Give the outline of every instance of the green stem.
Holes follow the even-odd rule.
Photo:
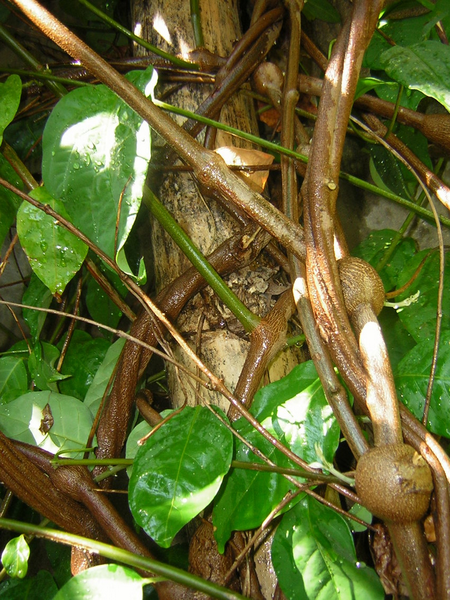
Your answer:
[[[38,79],[53,82],[70,86],[76,86],[80,87],[85,86],[92,86],[93,84],[86,82],[68,78],[60,77],[54,75],[49,71],[32,71],[23,69],[7,68],[0,68],[0,72],[4,73],[17,74],[24,77],[28,77],[32,79]]]
[[[2,150],[4,158],[7,160],[14,170],[19,176],[22,181],[29,190],[31,190],[39,186],[37,182],[24,164],[13,148],[6,142],[3,142]]]
[[[0,528],[21,533],[45,538],[55,542],[81,548],[137,569],[148,572],[173,581],[181,585],[197,590],[220,600],[246,600],[242,595],[186,572],[181,569],[167,565],[155,560],[94,540],[48,528],[24,523],[9,519],[0,518]]]
[[[193,31],[195,43],[197,48],[204,48],[204,40],[201,22],[199,3],[199,0],[191,0],[190,2],[191,20]]]
[[[143,198],[146,205],[150,211],[176,243],[180,249],[194,266],[224,303],[239,320],[247,332],[253,331],[259,324],[260,318],[252,313],[229,288],[215,270],[208,262],[204,256],[198,249],[168,211],[149,188],[145,185]]]
[[[23,46],[0,24],[0,40],[12,49],[15,54],[27,64],[37,71],[43,71],[44,67],[34,57],[27,49]],[[61,84],[53,81],[46,81],[45,84],[50,91],[58,97],[62,97],[68,93]]]
[[[322,482],[342,483],[339,478],[332,476],[328,476],[321,473],[316,473],[300,469],[277,467],[279,466],[260,463],[250,463],[242,461],[234,460],[231,463],[231,468],[235,468],[247,470],[252,470],[264,472],[276,473],[298,477],[310,480],[316,480]]]
[[[198,70],[198,65],[183,60],[159,49],[133,33],[121,25],[87,0],[77,0],[105,22],[128,38],[155,54],[169,61],[175,65],[184,68],[192,70]]]
[[[244,139],[260,146],[275,153],[283,154],[298,160],[304,163],[308,163],[308,158],[304,155],[278,145],[276,143],[264,140],[255,135],[238,130],[232,127],[214,120],[180,108],[171,105],[161,101],[155,100],[154,104],[164,110],[193,119],[205,124],[227,132],[239,138]],[[431,223],[435,223],[433,214],[432,212],[409,201],[391,192],[384,190],[357,177],[341,171],[340,177],[361,189],[368,191],[395,202],[414,212]],[[445,227],[450,227],[450,219],[440,215],[439,220]]]

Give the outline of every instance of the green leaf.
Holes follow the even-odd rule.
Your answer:
[[[30,392],[5,405],[0,405],[0,430],[8,437],[34,445],[38,446],[52,453],[64,450],[84,448],[92,426],[93,418],[88,408],[80,401],[72,397],[47,391]],[[81,458],[83,453],[77,452],[69,455],[74,458]]]
[[[384,590],[374,570],[357,561],[352,536],[346,520],[329,508],[309,497],[306,497],[284,516],[276,532],[272,546],[272,560],[281,588],[289,600],[315,600],[320,597],[329,600],[358,600],[362,597],[366,600],[383,600]]]
[[[14,74],[9,76],[4,83],[0,83],[0,104],[2,108],[0,112],[0,146],[3,140],[3,134],[5,129],[13,119],[18,109],[20,102],[22,87],[21,78],[17,75]]]
[[[48,390],[58,392],[58,387],[57,382],[63,380],[66,376],[58,372],[55,366],[60,354],[59,350],[54,346],[46,342],[41,342],[37,341],[34,345],[31,353],[28,359],[28,369],[37,389],[42,390]]]
[[[433,98],[442,104],[450,112],[450,48],[442,43],[432,40],[428,40],[406,48],[395,46],[384,52],[381,57],[386,71],[391,77],[409,89],[419,90],[425,95]]]
[[[26,575],[28,570],[28,561],[30,554],[30,548],[23,534],[10,540],[5,546],[1,556],[1,561],[8,575],[13,578],[23,579]]]
[[[53,578],[48,571],[41,570],[35,577],[28,577],[24,580],[10,579],[0,584],[0,595],[3,600],[48,600],[53,598],[58,589]]]
[[[95,279],[90,278],[87,284],[86,299],[86,305],[93,320],[113,328],[116,328],[122,315],[121,311]],[[116,274],[109,271],[106,273],[107,278],[113,281],[114,288],[119,292],[122,297],[126,296],[127,290],[126,286],[121,282]],[[101,265],[99,269],[103,270]]]
[[[128,600],[141,600],[143,596],[142,591],[143,586],[147,584],[148,580],[144,579],[131,569],[113,564],[102,565],[88,569],[71,578],[58,592],[53,598],[53,600],[90,600],[110,600],[113,598],[125,598]]]
[[[378,97],[384,100],[386,100],[395,104],[397,101],[400,87],[399,84],[393,81],[386,81],[384,85],[375,86],[375,91]],[[401,106],[412,110],[416,110],[424,96],[422,93],[416,90],[410,90],[403,88],[399,104]]]
[[[395,310],[391,309],[386,309],[381,312],[378,318],[381,326],[393,372],[395,373],[398,364],[405,356],[416,344],[415,340],[405,328]]]
[[[0,404],[5,404],[13,400],[28,391],[28,377],[27,370],[24,363],[25,359],[24,357],[12,356],[4,356],[0,358]]]
[[[326,0],[307,0],[303,7],[302,13],[307,19],[312,20],[316,18],[329,23],[341,23],[340,14],[333,5]]]
[[[22,201],[18,196],[9,190],[2,186],[0,186],[0,247],[1,247],[10,228],[15,219],[18,207]],[[8,161],[4,157],[0,152],[0,177],[6,180],[22,191],[24,186],[24,185]]]
[[[379,273],[386,290],[391,290],[397,286],[397,279],[416,252],[416,242],[411,238],[402,238],[397,245],[387,264]],[[357,247],[353,249],[352,254],[369,262],[373,267],[377,267],[378,263],[389,249],[397,232],[389,229],[372,231]]]
[[[107,351],[110,346],[110,342],[104,338],[99,337],[93,338],[85,331],[75,330],[70,340],[61,370],[62,374],[70,378],[59,383],[59,389],[61,393],[70,395],[83,400],[88,390],[94,379],[95,374],[103,361]],[[63,340],[60,345],[62,348]]]
[[[48,308],[52,301],[52,293],[44,283],[33,273],[32,274],[29,283],[24,292],[22,298],[23,305],[33,306],[39,308]],[[34,340],[38,339],[45,322],[47,314],[46,312],[32,310],[27,308],[22,308],[23,317],[29,328],[31,336]]]
[[[84,403],[90,410],[95,415],[99,407],[105,391],[123,348],[125,343],[125,339],[121,338],[109,347],[102,362],[94,376],[94,378],[88,390],[84,399]]]
[[[259,390],[255,397],[251,412],[268,431],[308,463],[320,460],[315,449],[316,444],[320,447],[326,460],[332,461],[339,442],[339,429],[331,409],[326,400],[312,360],[295,367],[286,377]],[[293,486],[285,477],[276,473],[239,469],[233,469],[227,477],[213,510],[213,523],[216,528],[215,537],[221,552],[233,530],[244,530],[257,527]],[[291,468],[296,466],[242,418],[235,423],[235,427],[246,440],[259,449],[278,466]],[[242,442],[236,441],[236,460],[248,462],[262,462]]]
[[[388,38],[392,40],[399,46],[411,46],[425,39],[424,28],[429,19],[428,14],[416,17],[408,18],[399,20],[395,19],[391,20],[384,18],[380,21],[378,30],[376,30],[365,54],[363,62],[363,66],[375,70],[384,70],[384,64],[382,57],[383,52],[391,48]]]
[[[417,342],[434,339],[436,323],[438,289],[439,277],[439,257],[438,252],[431,252],[417,277],[403,294],[398,297],[399,301],[420,291],[419,296],[415,302],[408,306],[398,310],[399,317],[405,327]],[[397,287],[400,287],[408,282],[416,272],[422,260],[430,252],[426,250],[415,255],[407,264],[398,279]],[[446,302],[444,293],[442,327],[445,331],[450,329],[450,303]],[[450,256],[447,252],[445,259],[445,267],[444,282],[450,282]]]
[[[107,254],[114,259],[116,221],[121,201],[117,250],[122,248],[134,223],[140,205],[150,154],[150,127],[106,86],[99,85],[80,88],[72,91],[59,101],[49,118],[43,135],[43,179],[51,194],[63,201],[72,222]],[[129,73],[126,77],[147,95],[151,95],[156,81],[155,73],[150,66],[146,71]]]
[[[30,204],[24,200],[19,209],[17,217],[17,230],[22,247],[27,255],[32,269],[53,294],[62,294],[67,284],[79,270],[87,254],[88,248],[85,243],[61,226],[56,220]],[[49,205],[64,218],[69,219],[69,215],[60,201],[53,198],[44,187],[39,187],[30,192],[31,197],[45,204]]]
[[[186,407],[155,432],[139,450],[135,459],[129,487],[129,501],[132,514],[139,525],[161,546],[165,548],[169,547],[174,537],[179,530],[211,502],[218,490],[226,473],[229,469],[232,457],[233,438],[231,432],[206,408],[197,406],[196,408]]]
[[[395,379],[399,398],[421,422],[422,419],[426,394],[429,378],[434,344],[434,340],[427,340],[419,344],[410,351],[398,365]],[[441,336],[438,359],[429,411],[427,428],[433,433],[450,438],[450,331],[444,331]]]

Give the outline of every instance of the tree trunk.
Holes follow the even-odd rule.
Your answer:
[[[224,380],[229,389],[234,390],[248,351],[249,343],[244,330],[218,298],[209,289],[190,302],[178,320],[177,326],[211,370]],[[152,187],[164,204],[196,245],[206,255],[239,230],[239,225],[217,202],[202,196],[189,173],[166,173],[159,188]],[[134,0],[132,7],[132,21],[142,37],[162,50],[187,58],[195,48],[191,22],[189,2],[174,3],[167,0],[150,1]],[[201,3],[201,22],[206,50],[223,57],[229,56],[235,42],[241,38],[237,1],[223,2],[215,1]],[[250,309],[260,316],[264,316],[273,304],[272,296],[267,293],[271,279],[278,273],[278,267],[266,259],[260,259],[258,263],[228,278],[228,284]],[[157,291],[162,289],[190,266],[188,261],[161,227],[153,221],[151,234],[154,258],[154,266]],[[207,403],[215,404],[227,410],[228,402],[219,395],[202,388],[195,389],[182,373],[168,365],[168,378],[173,405]],[[252,102],[241,93],[233,96],[222,109],[220,115],[221,121],[247,132],[257,133],[257,126]],[[210,85],[188,84],[170,94],[165,101],[194,112],[211,92]],[[269,380],[279,379],[297,363],[297,355],[292,351],[282,353],[269,372]],[[250,147],[248,143],[219,131],[215,143],[216,147],[235,145]],[[171,348],[177,360],[185,364],[189,361],[176,346]],[[138,46],[135,54],[145,54],[145,50]]]

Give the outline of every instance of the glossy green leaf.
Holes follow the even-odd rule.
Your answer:
[[[144,579],[131,569],[113,564],[96,566],[86,570],[71,578],[57,593],[52,600],[93,600],[107,600],[123,598],[127,600],[142,600],[143,595],[142,591],[143,585],[147,584],[148,580]]]
[[[0,404],[5,404],[13,400],[23,394],[28,390],[28,377],[27,370],[24,363],[25,358],[18,356],[4,356],[0,358]]]
[[[20,102],[22,87],[21,78],[17,75],[14,74],[9,76],[4,83],[0,83],[0,104],[2,108],[0,112],[0,146],[3,140],[3,134],[5,129],[13,119],[18,109]]]
[[[0,186],[0,247],[2,246],[6,236],[16,216],[17,211],[22,201],[18,196],[9,190],[2,186]],[[0,177],[6,180],[21,190],[23,190],[23,183],[9,163],[0,152]]]
[[[17,230],[22,247],[27,255],[32,269],[53,294],[62,294],[67,284],[79,270],[87,254],[88,247],[74,235],[61,226],[59,222],[24,200],[19,209],[17,217]],[[30,192],[30,196],[39,201],[50,206],[63,217],[70,218],[63,204],[51,196],[45,188],[39,187]]]
[[[84,404],[90,409],[93,414],[96,414],[101,402],[102,398],[121,353],[126,339],[120,338],[109,347],[100,366],[95,374],[92,382],[88,389],[84,399]]]
[[[400,287],[410,281],[417,270],[422,260],[429,254],[419,274],[409,287],[406,292],[397,298],[399,301],[420,292],[416,301],[409,306],[398,309],[400,319],[405,327],[417,342],[434,339],[436,323],[438,289],[439,281],[439,256],[437,251],[430,253],[426,250],[415,255],[407,264],[398,279],[397,287]],[[450,330],[450,303],[445,298],[444,293],[442,329]],[[450,255],[446,252],[444,282],[450,282]]]
[[[132,514],[139,525],[162,547],[169,547],[174,537],[179,530],[211,502],[215,496],[230,465],[232,457],[233,439],[231,432],[206,408],[198,406],[196,408],[186,407],[155,432],[139,450],[135,459],[129,486],[129,501]]]
[[[376,70],[384,70],[384,64],[381,58],[383,52],[391,48],[388,39],[392,40],[399,46],[411,46],[425,39],[424,27],[428,20],[427,14],[422,16],[400,19],[389,20],[389,18],[380,21],[378,30],[375,31],[364,57],[363,66]]]
[[[398,395],[401,400],[421,422],[422,419],[426,394],[430,373],[434,342],[433,340],[427,340],[419,344],[410,351],[398,365],[396,375],[396,384]],[[450,437],[450,331],[444,331],[441,336],[439,351],[427,426],[429,430],[438,435]]]
[[[366,600],[383,600],[384,590],[374,570],[357,561],[352,535],[346,520],[331,509],[309,497],[305,497],[283,517],[275,535],[272,546],[272,560],[281,588],[289,600],[358,600],[362,597]]]
[[[432,40],[428,40],[408,47],[394,46],[384,52],[380,58],[387,73],[394,79],[409,89],[418,90],[427,96],[433,98],[442,104],[450,112],[450,48],[440,42]]]
[[[64,394],[71,395],[83,401],[97,371],[102,363],[107,352],[110,346],[110,342],[104,338],[99,337],[93,338],[86,332],[79,330],[75,330],[70,340],[61,370],[61,373],[68,378],[59,383],[59,391]],[[63,341],[59,344],[62,348]]]
[[[22,296],[22,304],[38,308],[48,308],[52,301],[53,297],[51,292],[45,284],[32,272],[29,283]],[[38,339],[46,319],[47,313],[42,311],[37,311],[30,308],[22,308],[23,317],[29,328],[31,336],[34,340]]]
[[[10,579],[0,584],[0,595],[3,600],[48,600],[53,598],[58,589],[53,578],[48,571],[40,570],[36,576],[32,577],[28,577],[24,580]]]
[[[116,222],[120,203],[120,213],[117,251],[122,248],[134,223],[140,205],[150,154],[150,127],[106,86],[99,85],[80,88],[72,91],[59,101],[49,118],[43,135],[43,179],[51,194],[63,201],[73,223],[108,255],[114,258]],[[127,78],[148,96],[152,94],[157,76],[150,66],[146,71],[128,73]]]
[[[10,540],[5,546],[1,556],[1,562],[8,575],[13,578],[23,579],[26,575],[28,570],[28,561],[30,554],[30,548],[23,534]]]
[[[44,448],[52,453],[64,450],[84,448],[92,426],[93,418],[88,408],[81,402],[75,398],[47,391],[30,392],[5,405],[0,405],[0,430],[8,437]],[[70,453],[70,457],[82,457],[81,453]]]
[[[309,361],[295,367],[286,377],[263,388],[257,392],[251,411],[267,430],[299,456],[309,463],[320,460],[315,450],[316,445],[320,447],[326,460],[332,461],[339,442],[340,431],[333,414],[325,398],[322,387],[313,363]],[[257,527],[293,486],[286,478],[279,474],[240,469],[233,469],[226,480],[214,507],[213,522],[216,528],[215,535],[220,551],[222,551],[233,530],[244,530]],[[248,441],[259,449],[279,467],[296,467],[283,454],[267,441],[242,418],[235,423],[235,427]],[[242,442],[236,441],[236,459],[248,462],[262,462]]]

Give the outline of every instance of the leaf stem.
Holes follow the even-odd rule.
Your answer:
[[[143,198],[144,202],[150,211],[176,243],[182,251],[219,297],[239,320],[247,332],[253,331],[260,322],[260,318],[250,311],[224,282],[215,269],[209,263],[168,211],[149,188],[145,185]]]
[[[21,533],[42,537],[55,542],[82,548],[118,562],[122,563],[140,570],[150,572],[185,586],[202,592],[220,600],[245,600],[241,594],[221,587],[213,583],[175,567],[164,564],[160,562],[95,540],[49,528],[24,523],[9,519],[0,518],[0,528]]]
[[[154,104],[162,109],[172,113],[196,120],[209,126],[215,127],[238,137],[259,145],[264,148],[273,152],[289,156],[304,163],[309,162],[307,157],[292,150],[283,147],[273,142],[268,141],[249,133],[241,131],[223,123],[214,120],[197,114],[187,110],[179,108],[155,99]],[[434,223],[434,217],[431,211],[426,209],[387,190],[383,190],[375,185],[340,170],[340,177],[359,188],[393,201],[416,213],[416,214],[430,222]],[[446,227],[450,227],[450,219],[439,214],[439,221]]]

